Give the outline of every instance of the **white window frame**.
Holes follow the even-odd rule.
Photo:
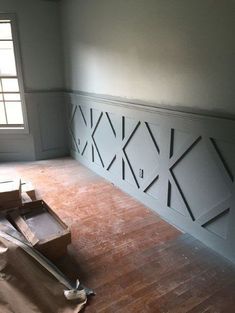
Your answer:
[[[2,125],[1,123],[0,130],[0,134],[28,134],[29,132],[27,113],[25,100],[24,83],[22,67],[22,60],[20,51],[20,47],[18,29],[17,24],[18,26],[16,14],[12,13],[0,13],[0,20],[10,20],[11,24],[12,31],[12,35],[14,50],[16,66],[17,75],[19,86],[19,91],[21,96],[21,100],[23,119],[23,127],[4,127],[3,123]]]

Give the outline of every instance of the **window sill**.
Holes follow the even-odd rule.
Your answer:
[[[0,127],[0,136],[3,135],[10,134],[8,135],[15,134],[27,134],[25,135],[29,134],[29,129],[25,127],[15,127],[9,128],[7,127],[3,128],[5,127]]]

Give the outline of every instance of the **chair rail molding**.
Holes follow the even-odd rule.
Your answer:
[[[235,190],[234,185],[235,163],[235,120],[231,118],[176,111],[144,105],[125,102],[74,93],[66,93],[67,118],[71,155],[82,163],[109,180],[154,210],[170,223],[191,234],[226,257],[235,262],[235,249],[233,244],[235,237]]]

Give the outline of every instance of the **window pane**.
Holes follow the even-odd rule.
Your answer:
[[[21,102],[5,102],[6,109],[8,122],[10,124],[23,124],[23,118]]]
[[[22,108],[21,95],[19,87],[19,81],[17,76],[16,59],[14,48],[12,29],[12,25],[10,20],[6,19],[2,19],[0,22],[0,123],[4,129],[6,124],[13,125],[23,125],[23,115]]]
[[[16,70],[15,57],[14,53],[13,42],[11,41],[0,41],[0,75],[3,76],[16,76]]]
[[[8,92],[18,92],[19,90],[19,88],[18,79],[5,78],[3,79],[2,80],[2,85],[3,91]]]
[[[0,102],[0,124],[6,124],[6,121],[4,107],[3,102]]]
[[[11,94],[6,94],[5,92],[4,96],[4,100],[7,101],[20,101],[21,99],[19,92],[18,94],[13,93]]]
[[[8,23],[0,23],[0,40],[2,39],[6,40],[4,39],[12,39],[12,36],[11,25],[8,21]]]

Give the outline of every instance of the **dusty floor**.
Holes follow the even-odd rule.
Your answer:
[[[74,267],[66,268],[67,257],[60,260],[57,264],[72,276],[78,274],[82,282],[95,290],[96,296],[91,298],[85,312],[129,313],[166,312],[182,313],[186,312],[195,313],[209,312],[214,313],[222,312],[226,313],[235,312],[235,267],[230,263],[187,234],[182,234],[164,221],[156,214],[106,181],[82,166],[77,162],[69,158],[27,163],[5,163],[0,165],[0,177],[7,176],[19,176],[23,179],[32,181],[37,191],[38,198],[43,198],[60,216],[71,228],[73,245],[69,247],[69,257],[75,260]]]

